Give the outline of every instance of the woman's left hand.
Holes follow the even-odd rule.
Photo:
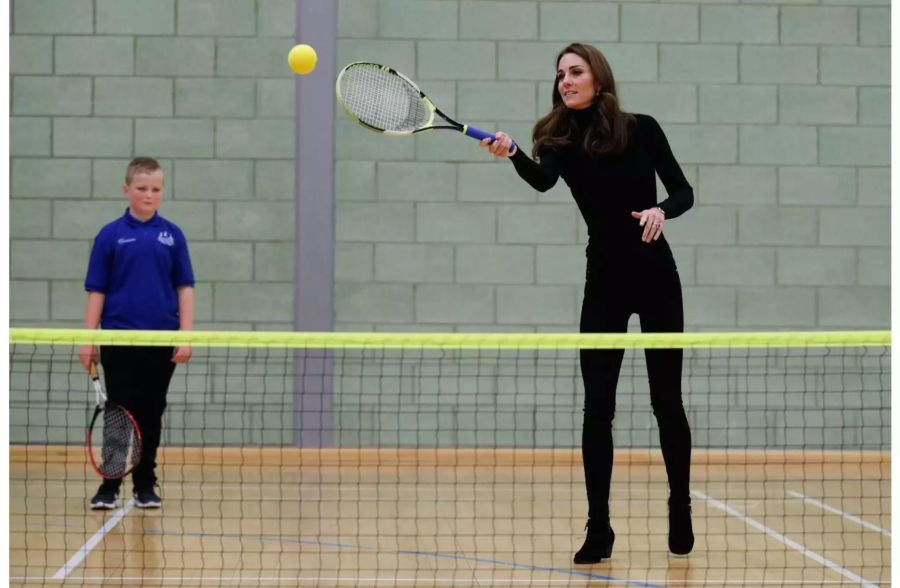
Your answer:
[[[644,228],[642,236],[642,241],[647,243],[657,240],[662,233],[663,227],[665,220],[665,216],[662,210],[658,206],[638,212],[631,212],[631,216],[636,219],[640,219],[639,225]]]

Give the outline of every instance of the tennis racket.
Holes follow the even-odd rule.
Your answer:
[[[91,465],[98,474],[106,479],[119,479],[131,472],[140,461],[142,449],[141,435],[137,422],[131,413],[119,404],[108,400],[100,383],[96,364],[92,363],[90,367],[90,373],[96,396],[96,405],[88,430],[86,449]]]
[[[455,130],[480,141],[486,138],[495,139],[494,134],[454,120],[437,108],[411,79],[390,67],[368,62],[354,62],[343,68],[337,78],[336,87],[337,98],[350,119],[371,130],[394,136],[406,136],[428,130],[439,129]],[[435,124],[435,115],[439,116],[446,124]]]

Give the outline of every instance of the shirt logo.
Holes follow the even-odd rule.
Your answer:
[[[174,240],[173,236],[166,231],[161,231],[158,236],[158,241],[163,244],[172,247],[174,244]]]
[[[118,240],[118,244],[124,244],[136,241],[136,238],[127,238],[129,239],[123,238],[119,238]]]

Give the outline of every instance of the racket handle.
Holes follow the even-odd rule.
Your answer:
[[[96,363],[92,362],[90,364],[90,377],[95,380],[98,379],[98,371],[96,365]]]
[[[480,141],[486,138],[491,138],[493,143],[495,136],[493,133],[487,132],[476,127],[470,126],[467,125],[464,130],[464,134],[468,136],[476,139]],[[515,142],[513,142],[510,147],[509,152],[517,149]]]

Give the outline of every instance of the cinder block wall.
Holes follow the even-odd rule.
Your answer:
[[[890,5],[876,0],[809,2],[563,2],[432,0],[342,0],[339,5],[338,64],[364,58],[389,63],[416,78],[442,109],[478,126],[509,130],[527,150],[531,126],[548,108],[555,55],[571,39],[596,43],[615,68],[624,108],[657,116],[696,191],[696,208],[667,226],[684,285],[688,330],[887,328],[889,321]],[[294,83],[283,61],[294,35],[295,0],[13,0],[11,7],[10,316],[12,325],[79,326],[84,302],[82,282],[91,240],[102,224],[121,214],[126,204],[119,191],[124,165],[135,154],[152,154],[164,161],[169,194],[161,212],[183,226],[191,241],[197,277],[197,328],[290,329],[292,320],[294,149]],[[586,231],[563,183],[540,195],[521,182],[507,162],[495,161],[472,141],[450,133],[430,133],[409,140],[379,137],[338,116],[336,123],[336,328],[369,330],[575,330],[580,306]]]

